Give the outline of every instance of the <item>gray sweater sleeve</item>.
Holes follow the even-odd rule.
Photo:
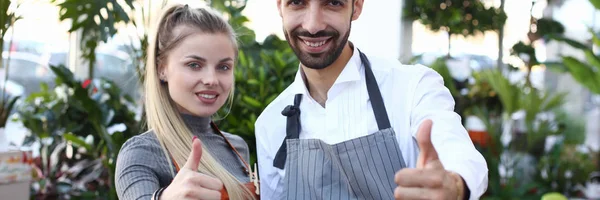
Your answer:
[[[151,131],[135,136],[127,140],[122,146],[117,159],[115,177],[115,182],[117,194],[120,200],[146,200],[151,199],[152,195],[157,189],[168,186],[171,182],[173,178],[167,159],[154,133]],[[240,181],[245,183],[251,181],[243,169],[244,165],[221,136],[211,131],[200,135],[199,136],[210,153],[214,155],[220,164]],[[244,159],[248,162],[249,156],[248,145],[241,137],[224,132],[224,135],[239,152]]]
[[[146,133],[130,138],[122,147],[117,158],[115,179],[117,195],[120,200],[144,200],[151,199],[153,193],[161,187],[167,186],[170,182],[171,176],[169,173],[168,163],[160,146],[157,141],[150,138],[154,134]]]

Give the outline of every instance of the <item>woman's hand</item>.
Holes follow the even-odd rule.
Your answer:
[[[159,199],[164,200],[178,199],[185,200],[220,200],[221,194],[220,190],[223,188],[223,184],[219,179],[197,172],[198,167],[202,156],[202,149],[200,141],[194,136],[192,147],[192,150],[187,161],[177,174],[171,184],[164,190]]]

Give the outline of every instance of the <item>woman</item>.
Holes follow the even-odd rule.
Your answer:
[[[115,180],[118,197],[123,200],[156,199],[254,199],[253,174],[247,162],[249,158],[248,146],[241,137],[219,131],[211,120],[211,116],[217,112],[233,94],[234,80],[233,71],[238,49],[233,29],[221,16],[206,8],[191,9],[186,5],[177,5],[168,8],[161,17],[155,37],[151,41],[149,48],[146,71],[145,94],[147,121],[150,131],[131,138],[122,147],[117,160]]]

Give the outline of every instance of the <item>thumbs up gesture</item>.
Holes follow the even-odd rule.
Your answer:
[[[223,187],[223,183],[218,179],[201,173],[197,171],[202,155],[202,149],[200,141],[194,137],[192,146],[192,150],[185,164],[177,174],[170,185],[165,189],[160,198],[161,200],[168,199],[203,200],[221,200],[221,193],[220,191]]]
[[[394,192],[394,196],[396,200],[413,199],[430,199],[459,200],[464,198],[464,184],[461,177],[457,174],[446,170],[439,159],[438,154],[431,141],[432,120],[425,120],[421,125],[417,133],[417,140],[420,151],[416,165],[416,168],[406,168],[397,172],[394,179],[397,186]]]

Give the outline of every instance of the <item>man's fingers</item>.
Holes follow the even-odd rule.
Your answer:
[[[394,196],[396,200],[402,200],[407,199],[411,200],[426,199],[442,199],[447,198],[438,190],[424,188],[410,187],[397,187],[394,191]]]
[[[414,187],[437,188],[442,188],[445,176],[445,172],[438,170],[419,169],[413,168],[406,168],[397,172],[394,179],[397,185],[403,187]]]
[[[417,168],[424,168],[427,163],[439,159],[436,151],[431,141],[431,137],[432,121],[428,119],[422,122],[417,133],[416,137],[419,147],[420,151],[417,162]]]
[[[195,136],[193,139],[192,145],[192,149],[190,154],[184,166],[182,166],[186,169],[192,170],[192,171],[196,172],[198,169],[202,154],[202,148],[201,143]]]

